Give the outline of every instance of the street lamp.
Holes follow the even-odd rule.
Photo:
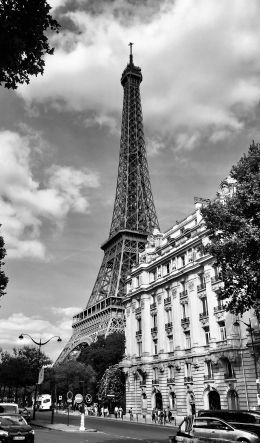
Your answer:
[[[252,347],[252,354],[254,361],[255,374],[256,380],[257,390],[257,394],[259,394],[259,381],[258,376],[257,359],[255,349],[255,345],[253,333],[254,329],[252,326],[252,323],[250,317],[249,319],[249,323],[247,323],[240,319],[239,321],[238,319],[232,324],[235,326],[239,326],[239,323],[243,323],[247,328],[247,330],[250,334]]]
[[[39,347],[38,350],[38,371],[40,368],[40,359],[41,347],[45,345],[51,341],[52,339],[57,338],[57,342],[61,342],[63,340],[59,337],[61,336],[53,336],[44,342],[41,339],[41,337],[39,341],[34,340],[29,334],[27,334],[21,333],[19,337],[20,341],[21,340],[26,336],[30,338],[33,343]],[[36,382],[34,395],[33,414],[33,420],[35,420],[36,401],[37,397],[37,392],[38,384],[36,380]]]

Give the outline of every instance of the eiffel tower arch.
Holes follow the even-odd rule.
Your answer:
[[[101,247],[104,252],[104,257],[91,294],[85,309],[73,317],[73,322],[72,326],[73,332],[69,341],[58,358],[56,364],[61,362],[71,354],[73,350],[75,354],[83,343],[90,344],[100,334],[107,335],[115,331],[124,331],[124,308],[121,301],[126,295],[125,281],[126,277],[133,265],[138,262],[139,253],[143,251],[148,235],[152,233],[155,228],[159,228],[151,187],[146,153],[140,92],[140,84],[142,80],[141,69],[133,64],[132,45],[130,43],[130,55],[129,62],[122,73],[121,82],[124,91],[121,132],[119,160],[116,193],[110,230],[108,238]]]

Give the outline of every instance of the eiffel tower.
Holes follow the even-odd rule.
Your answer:
[[[130,58],[121,78],[121,82],[124,92],[119,161],[116,194],[111,225],[108,239],[103,244],[101,248],[104,252],[104,257],[89,300],[85,309],[73,317],[73,334],[69,341],[58,358],[56,364],[61,362],[68,357],[76,357],[80,351],[82,344],[89,344],[94,341],[99,334],[107,335],[115,331],[124,331],[124,309],[122,301],[126,294],[125,281],[127,275],[134,264],[138,262],[139,253],[144,250],[147,237],[155,228],[160,229],[155,209],[151,188],[144,137],[140,90],[140,84],[142,80],[141,69],[133,64],[132,43],[130,43]]]

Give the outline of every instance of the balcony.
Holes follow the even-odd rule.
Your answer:
[[[157,334],[158,331],[158,327],[156,326],[152,328],[151,329],[151,333],[153,334]]]
[[[203,312],[199,314],[199,319],[203,326],[207,326],[209,323],[209,317],[208,312]]]
[[[175,384],[175,378],[167,378],[167,382],[168,386],[170,384]]]
[[[231,373],[224,373],[224,380],[228,382],[232,381],[236,381],[236,376],[233,370]]]
[[[208,317],[208,312],[203,312],[199,314],[199,319],[201,320],[207,317]]]
[[[204,283],[200,285],[197,285],[197,292],[202,292],[200,291],[206,290],[206,284]]]
[[[181,292],[180,292],[179,296],[180,294],[180,299],[186,298],[188,296],[188,292],[189,291],[185,290]]]
[[[184,317],[186,318],[182,318],[181,321],[181,326],[185,329],[189,327],[190,323],[190,318],[188,317]]]
[[[216,318],[217,321],[224,321],[225,319],[225,317],[226,313],[224,308],[223,305],[219,304],[219,305],[214,307],[214,314]]]
[[[137,332],[136,330],[136,336],[141,336],[142,334],[142,330],[138,330]]]
[[[159,385],[159,380],[157,379],[153,379],[152,381],[152,385]]]
[[[184,384],[191,383],[193,383],[193,377],[191,376],[187,376],[185,377],[184,378]]]
[[[158,309],[157,308],[157,307],[156,303],[152,303],[150,306],[150,311]]]
[[[135,315],[141,315],[141,307],[139,307],[135,309]]]
[[[168,298],[164,299],[164,305],[167,306],[165,305],[170,305],[171,303],[171,297],[166,297]]]
[[[173,323],[171,322],[167,323],[166,322],[165,327],[166,332],[168,329],[172,329],[173,325]]]
[[[222,277],[221,274],[217,274],[219,275],[215,275],[214,277],[211,277],[211,285],[213,285],[221,281],[222,281]]]
[[[204,376],[204,381],[206,382],[210,381],[214,381],[214,376],[209,374],[205,375]]]

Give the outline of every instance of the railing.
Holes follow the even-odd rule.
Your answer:
[[[223,305],[219,304],[219,305],[214,307],[214,313],[221,312],[219,311],[224,311],[225,309]]]
[[[222,281],[222,277],[221,274],[219,274],[213,277],[211,277],[211,284],[214,284],[219,282]]]
[[[224,373],[224,379],[227,380],[232,380],[236,379],[236,376],[233,370],[231,373]]]
[[[193,381],[193,377],[191,376],[187,376],[185,377],[184,378],[184,383],[192,383]]]
[[[205,284],[197,285],[197,291],[199,292],[206,289],[206,284],[204,283]]]
[[[175,378],[167,378],[167,384],[174,384],[175,382]]]
[[[180,294],[180,298],[186,297],[188,295],[188,291],[186,290],[185,289],[184,291],[180,292],[179,296]]]
[[[152,303],[150,306],[150,310],[152,310],[156,309],[157,305],[156,307],[156,303]]]
[[[189,323],[190,323],[190,318],[188,317],[184,317],[186,318],[182,318],[181,321],[181,325],[183,325]]]
[[[166,297],[168,298],[164,299],[164,305],[171,304],[171,297]]]
[[[136,330],[136,336],[142,335],[142,330],[138,330],[137,332]]]
[[[152,381],[152,385],[159,385],[159,380],[157,379],[153,379]]]
[[[212,375],[206,374],[208,375],[204,375],[204,381],[214,380],[214,376]]]
[[[208,312],[203,312],[199,314],[199,319],[201,320],[207,317],[208,317],[209,313],[208,315]]]
[[[170,323],[166,323],[165,326],[165,330],[170,329],[172,328],[173,324],[172,322],[168,322]]]
[[[158,327],[157,326],[152,328],[151,329],[151,333],[157,333],[158,331]]]

